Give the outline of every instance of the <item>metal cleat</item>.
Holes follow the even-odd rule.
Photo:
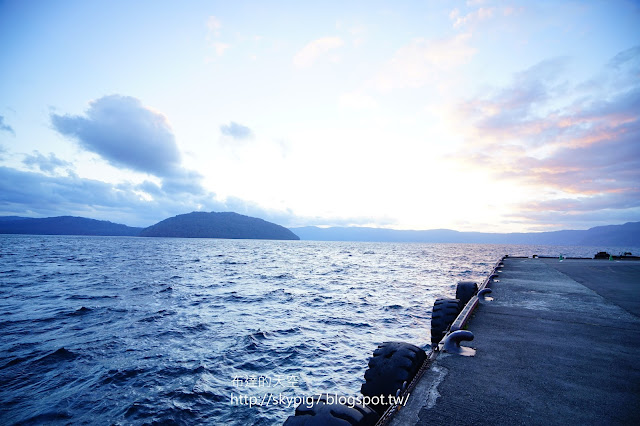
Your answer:
[[[491,288],[485,288],[487,287],[484,288],[478,292],[477,296],[479,300],[481,303],[494,300],[493,299],[493,298],[487,295],[493,292]]]
[[[460,341],[471,341],[475,338],[472,332],[467,330],[458,330],[451,333],[446,336],[443,343],[443,351],[447,353],[457,354],[463,356],[474,356],[476,352],[474,348],[460,346]]]

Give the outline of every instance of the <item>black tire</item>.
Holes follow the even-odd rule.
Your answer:
[[[327,404],[327,399],[326,395],[322,395],[318,400],[316,396],[308,404],[304,402],[299,405],[295,411],[295,415],[288,417],[283,426],[299,426],[303,425],[310,426],[374,426],[380,417],[375,411],[368,407],[358,404],[354,404],[354,406],[338,404],[337,403]]]
[[[403,390],[412,380],[426,359],[426,353],[419,347],[403,342],[385,342],[376,349],[368,363],[368,368],[364,376],[366,382],[362,384],[361,392],[364,396],[375,397],[386,404],[371,404],[369,405],[381,415],[389,407],[388,400],[389,395],[396,396],[397,390]]]
[[[476,283],[471,281],[461,281],[457,284],[456,291],[456,297],[459,301],[459,310],[460,312],[469,301],[478,291],[478,287]]]
[[[431,334],[432,348],[436,346],[444,336],[446,332],[457,316],[459,312],[459,299],[436,299],[432,312],[431,327]]]

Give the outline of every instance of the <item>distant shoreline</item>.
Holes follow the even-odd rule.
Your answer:
[[[621,225],[612,225],[595,227],[587,230],[568,230],[532,233],[498,233],[466,232],[444,229],[414,231],[359,227],[335,227],[331,228],[305,227],[290,228],[304,240],[327,241],[354,241],[387,242],[449,243],[507,244],[526,245],[563,245],[596,246],[606,245],[624,247],[640,247],[640,222],[631,222]]]
[[[64,235],[123,236],[197,238],[261,239],[282,240],[296,240],[300,238],[288,229],[276,224],[257,218],[246,216],[231,212],[193,212],[168,218],[149,227],[145,228],[132,227],[107,221],[69,216],[52,217],[39,219],[11,216],[0,217],[0,234]]]
[[[631,222],[621,225],[612,225],[595,227],[587,230],[570,230],[530,233],[501,233],[461,232],[447,229],[425,230],[397,230],[381,228],[355,227],[337,227],[321,228],[312,226],[287,228],[259,219],[230,212],[218,213],[193,212],[166,219],[147,228],[133,227],[106,221],[70,216],[64,216],[44,218],[31,218],[15,216],[0,216],[0,234],[57,235],[115,236],[238,239],[258,239],[322,241],[443,243],[478,244],[503,244],[524,245],[640,247],[640,222]]]

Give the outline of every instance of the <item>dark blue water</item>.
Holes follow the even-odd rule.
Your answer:
[[[0,424],[143,424],[147,423],[264,425],[281,424],[296,406],[286,399],[328,392],[354,396],[358,394],[369,356],[380,342],[400,339],[428,349],[431,307],[435,298],[452,296],[458,279],[482,280],[498,258],[505,254],[528,255],[537,254],[591,256],[600,250],[620,251],[612,248],[430,244],[352,243],[194,239],[154,239],[118,237],[0,236]]]

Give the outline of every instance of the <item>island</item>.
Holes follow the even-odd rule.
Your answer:
[[[232,212],[194,212],[178,215],[164,220],[141,231],[139,236],[146,237],[166,237],[248,239],[295,240],[299,240],[298,236],[288,229],[279,225],[258,218],[247,216]]]

